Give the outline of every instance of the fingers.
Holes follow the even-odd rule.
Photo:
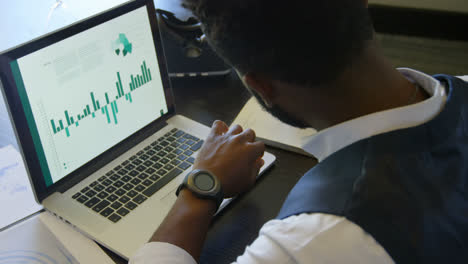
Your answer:
[[[241,126],[237,124],[230,126],[228,133],[227,131],[227,134],[232,135],[236,135],[242,132],[242,130],[243,130]]]
[[[243,132],[236,136],[241,138],[247,142],[254,142],[256,137],[256,136],[255,132],[251,129],[250,128],[243,131]]]
[[[255,159],[261,158],[263,155],[265,150],[265,146],[263,142],[257,141],[258,142],[248,143],[251,150],[250,152],[252,156],[251,157]]]
[[[223,121],[217,120],[215,121],[214,121],[211,129],[211,133],[214,135],[221,135],[227,131],[228,131],[229,128]]]

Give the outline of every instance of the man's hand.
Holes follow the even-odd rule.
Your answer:
[[[209,170],[220,180],[226,198],[233,196],[245,191],[253,185],[260,168],[264,163],[262,159],[265,148],[264,144],[260,142],[255,142],[255,134],[250,128],[243,131],[240,126],[235,125],[230,128],[222,121],[214,121],[211,132],[199,153],[194,165],[194,169]],[[171,243],[187,251],[194,259],[198,260],[209,225],[216,209],[215,203],[211,200],[197,198],[190,190],[182,189],[174,205],[150,241]]]
[[[254,183],[260,169],[264,163],[262,158],[265,148],[263,142],[255,142],[256,135],[254,131],[250,129],[243,130],[240,125],[234,125],[230,128],[222,121],[217,120],[213,123],[211,131],[197,157],[193,169],[207,170],[211,172],[217,177],[221,184],[225,197],[232,197],[249,189]]]

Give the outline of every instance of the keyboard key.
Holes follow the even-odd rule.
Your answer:
[[[173,133],[178,131],[178,129],[177,128],[173,128],[173,130],[172,128],[170,132]]]
[[[158,146],[155,146],[154,145],[153,150],[158,151],[160,151],[164,148],[162,146],[156,145]]]
[[[149,175],[145,173],[141,173],[138,177],[139,179],[143,180],[149,177]]]
[[[84,204],[86,205],[86,206],[90,208],[94,206],[101,201],[99,200],[101,199],[96,198],[98,197],[94,197],[92,198]]]
[[[118,196],[117,196],[113,194],[112,194],[108,196],[107,199],[108,200],[111,202],[113,202],[118,199]]]
[[[77,199],[81,194],[78,192],[79,193],[75,193],[72,197],[73,199]]]
[[[189,149],[190,146],[186,144],[184,144],[180,146],[179,149],[185,150]]]
[[[109,193],[112,193],[117,190],[114,186],[110,186],[105,189],[105,191]]]
[[[167,154],[167,152],[163,151],[161,151],[157,153],[157,156],[161,157],[161,158],[166,156]]]
[[[166,139],[170,142],[172,142],[176,140],[176,139],[177,138],[171,136]]]
[[[122,203],[121,203],[117,201],[113,203],[110,207],[111,207],[116,210],[122,206]]]
[[[193,157],[189,157],[186,161],[192,164],[194,164],[195,158]]]
[[[176,148],[180,146],[181,144],[182,143],[174,142],[170,144],[171,147]]]
[[[172,133],[171,132],[167,132],[164,136],[165,138],[169,137]]]
[[[166,158],[163,158],[160,162],[160,163],[164,164],[168,164],[166,163],[170,162],[170,160]]]
[[[101,198],[102,199],[106,198],[109,194],[107,192],[101,191],[103,192],[98,193],[97,197]]]
[[[152,168],[149,168],[144,172],[150,175],[154,173],[156,170]]]
[[[177,155],[176,155],[172,153],[171,153],[167,155],[167,158],[171,160],[175,158]]]
[[[172,135],[177,138],[185,134],[184,133],[182,130],[177,131],[175,134]]]
[[[127,208],[131,210],[135,209],[137,206],[137,204],[136,204],[131,201],[130,201],[124,206]]]
[[[184,170],[185,170],[191,166],[192,165],[186,162],[184,162],[178,166],[180,168]]]
[[[117,172],[119,175],[123,175],[122,176],[127,174],[129,172],[127,170],[123,169],[122,169]]]
[[[183,161],[188,158],[186,155],[182,154],[178,156],[177,159]]]
[[[175,160],[172,160],[170,164],[174,165],[175,166],[179,165],[181,162],[181,161],[177,159],[173,159]]]
[[[139,159],[135,160],[131,163],[137,166],[141,164],[142,164],[142,160],[141,162]]]
[[[112,214],[112,215],[108,217],[108,219],[115,223],[118,222],[121,218],[120,216],[116,214]]]
[[[113,172],[112,170],[108,172],[107,171],[106,176],[110,176],[114,174],[114,170]]]
[[[184,150],[179,149],[175,149],[173,152],[174,154],[178,155],[184,152],[182,151]]]
[[[99,182],[95,181],[93,182],[88,186],[92,187],[96,187],[95,186],[99,184],[97,183]]]
[[[169,146],[165,148],[164,147],[164,151],[168,152],[172,152],[174,149],[174,148]]]
[[[94,189],[99,192],[103,190],[105,187],[102,185],[99,184],[95,186]]]
[[[130,180],[133,178],[127,175],[125,175],[125,176],[121,178],[121,181],[126,182],[130,181]]]
[[[156,175],[153,175],[149,178],[154,181],[155,181],[159,180],[160,177]]]
[[[140,156],[140,160],[144,161],[150,158],[151,157],[145,154],[144,154]]]
[[[146,170],[146,167],[142,165],[139,166],[135,169],[140,172],[142,172]]]
[[[183,154],[187,156],[191,156],[193,153],[194,152],[190,150],[186,150]]]
[[[144,181],[143,182],[142,184],[147,187],[151,185],[153,182],[150,180],[148,179]]]
[[[119,190],[115,191],[115,194],[118,196],[123,196],[126,192],[126,191],[122,189],[117,189]]]
[[[119,202],[124,203],[128,202],[129,200],[130,202],[130,198],[126,196],[122,196],[119,200]]]
[[[110,204],[110,202],[106,200],[104,200],[100,202],[95,206],[93,208],[94,211],[99,212]]]
[[[147,155],[152,156],[156,154],[156,152],[152,150],[150,150],[146,152]]]
[[[146,167],[148,167],[152,166],[153,162],[149,160],[148,160],[143,163]]]
[[[161,176],[163,176],[168,172],[166,170],[162,169],[161,169],[157,171],[157,174]]]
[[[119,214],[122,216],[123,216],[127,215],[130,211],[124,208],[120,208],[117,212]]]
[[[142,192],[145,188],[145,186],[141,185],[139,185],[135,187],[135,190],[139,192]]]
[[[156,169],[160,169],[162,166],[163,165],[159,163],[155,163],[155,165],[154,163],[152,167]]]
[[[119,188],[124,185],[124,182],[123,182],[119,180],[119,181],[114,182],[113,186],[116,186],[114,187]]]
[[[97,180],[101,182],[102,182],[106,180],[108,178],[106,176],[102,176]]]
[[[120,165],[125,166],[126,166],[131,162],[127,160],[125,161]]]
[[[89,198],[83,195],[81,196],[77,199],[78,202],[83,203],[87,201],[88,199],[89,201]]]
[[[154,156],[150,158],[151,161],[156,162],[160,160],[160,157],[156,156]]]
[[[192,140],[189,140],[184,143],[191,146],[195,144],[196,142]]]
[[[135,167],[135,165],[131,164],[127,164],[129,165],[125,166],[125,169],[129,171],[133,170]]]
[[[136,154],[139,156],[144,154],[144,151],[140,151]]]
[[[148,146],[143,149],[146,151],[150,149],[152,147]]]
[[[130,174],[127,174],[133,177],[137,176],[139,173],[138,171],[134,170],[128,173]]]
[[[112,170],[116,171],[120,171],[118,170],[122,169],[122,166],[119,165],[117,166]]]
[[[183,143],[188,140],[184,138],[180,138],[176,140],[178,141],[176,142],[181,143]]]
[[[168,171],[172,170],[174,167],[173,165],[169,164],[168,164],[164,166],[164,169]]]
[[[88,190],[90,191],[86,192],[86,195],[91,198],[92,197],[96,194],[96,192],[92,190]]]
[[[107,208],[100,213],[102,216],[107,217],[113,213],[114,211],[114,210],[110,208]]]
[[[170,144],[168,141],[164,141],[160,143],[161,146],[166,147]]]
[[[149,197],[169,182],[176,177],[181,173],[182,173],[182,170],[176,168],[170,172],[164,177],[159,180],[149,187],[144,191],[143,190],[143,194]]]
[[[135,197],[138,193],[136,191],[132,190],[128,192],[127,195],[128,196],[131,198]]]
[[[198,142],[190,148],[190,150],[194,151],[198,151],[196,150],[200,149],[204,142],[205,141],[201,140]]]
[[[118,180],[118,179],[121,177],[116,174],[115,174],[111,176],[110,175],[110,179],[114,181]]]
[[[142,181],[137,178],[134,178],[131,182],[132,184],[137,185]]]
[[[138,158],[136,157],[138,156],[134,155],[128,159],[131,161],[135,161],[134,160]]]
[[[133,189],[134,185],[133,185],[129,183],[128,183],[124,185],[123,188],[124,189],[128,191],[132,189]]]
[[[148,198],[144,196],[140,194],[141,195],[136,196],[132,201],[138,203],[136,204],[140,204],[144,202],[144,201]]]
[[[112,181],[108,179],[105,179],[102,183],[102,185],[107,186],[111,185],[112,183]]]
[[[80,192],[82,193],[85,193],[89,191],[91,189],[88,187],[83,188]]]

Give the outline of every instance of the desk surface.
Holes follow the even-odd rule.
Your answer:
[[[304,156],[272,148],[266,148],[278,158],[275,166],[265,173],[252,190],[241,196],[227,207],[222,213],[215,218],[210,229],[201,258],[201,263],[230,263],[256,238],[259,230],[264,223],[276,216],[289,191],[303,174],[315,164],[313,160]],[[207,79],[176,79],[172,80],[177,112],[190,118],[209,126],[214,120],[219,119],[229,123],[233,120],[245,102],[249,99],[250,95],[234,73],[224,77],[214,77]],[[42,29],[33,26],[33,18],[26,20],[19,20],[23,24],[14,28],[18,31],[14,32],[10,29],[0,28],[0,34],[9,36],[8,41],[0,44],[0,51],[45,33]],[[1,21],[3,25],[11,25],[11,21],[20,14],[29,14],[35,8],[43,13],[47,11],[54,1],[44,1],[36,7],[30,5],[31,1],[19,0],[2,2],[0,10],[8,10],[15,14],[7,21]],[[12,144],[17,147],[16,142],[5,107],[3,99],[0,92],[0,147]],[[87,12],[87,16],[102,9],[123,2],[122,0],[107,0]],[[53,27],[57,28],[73,21],[69,19],[57,17]],[[118,263],[125,263],[125,261],[106,249],[106,252]],[[82,7],[97,2],[88,0],[82,2]],[[81,19],[86,13],[80,13]]]

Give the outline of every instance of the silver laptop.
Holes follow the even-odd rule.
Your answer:
[[[152,0],[132,1],[6,52],[0,55],[1,80],[9,111],[37,200],[49,211],[83,233],[126,259],[130,257],[151,237],[175,201],[175,190],[193,164],[195,157],[211,129],[176,113]],[[262,172],[272,164],[275,158],[270,153],[265,153]],[[229,201],[225,200],[220,208],[224,208]]]

